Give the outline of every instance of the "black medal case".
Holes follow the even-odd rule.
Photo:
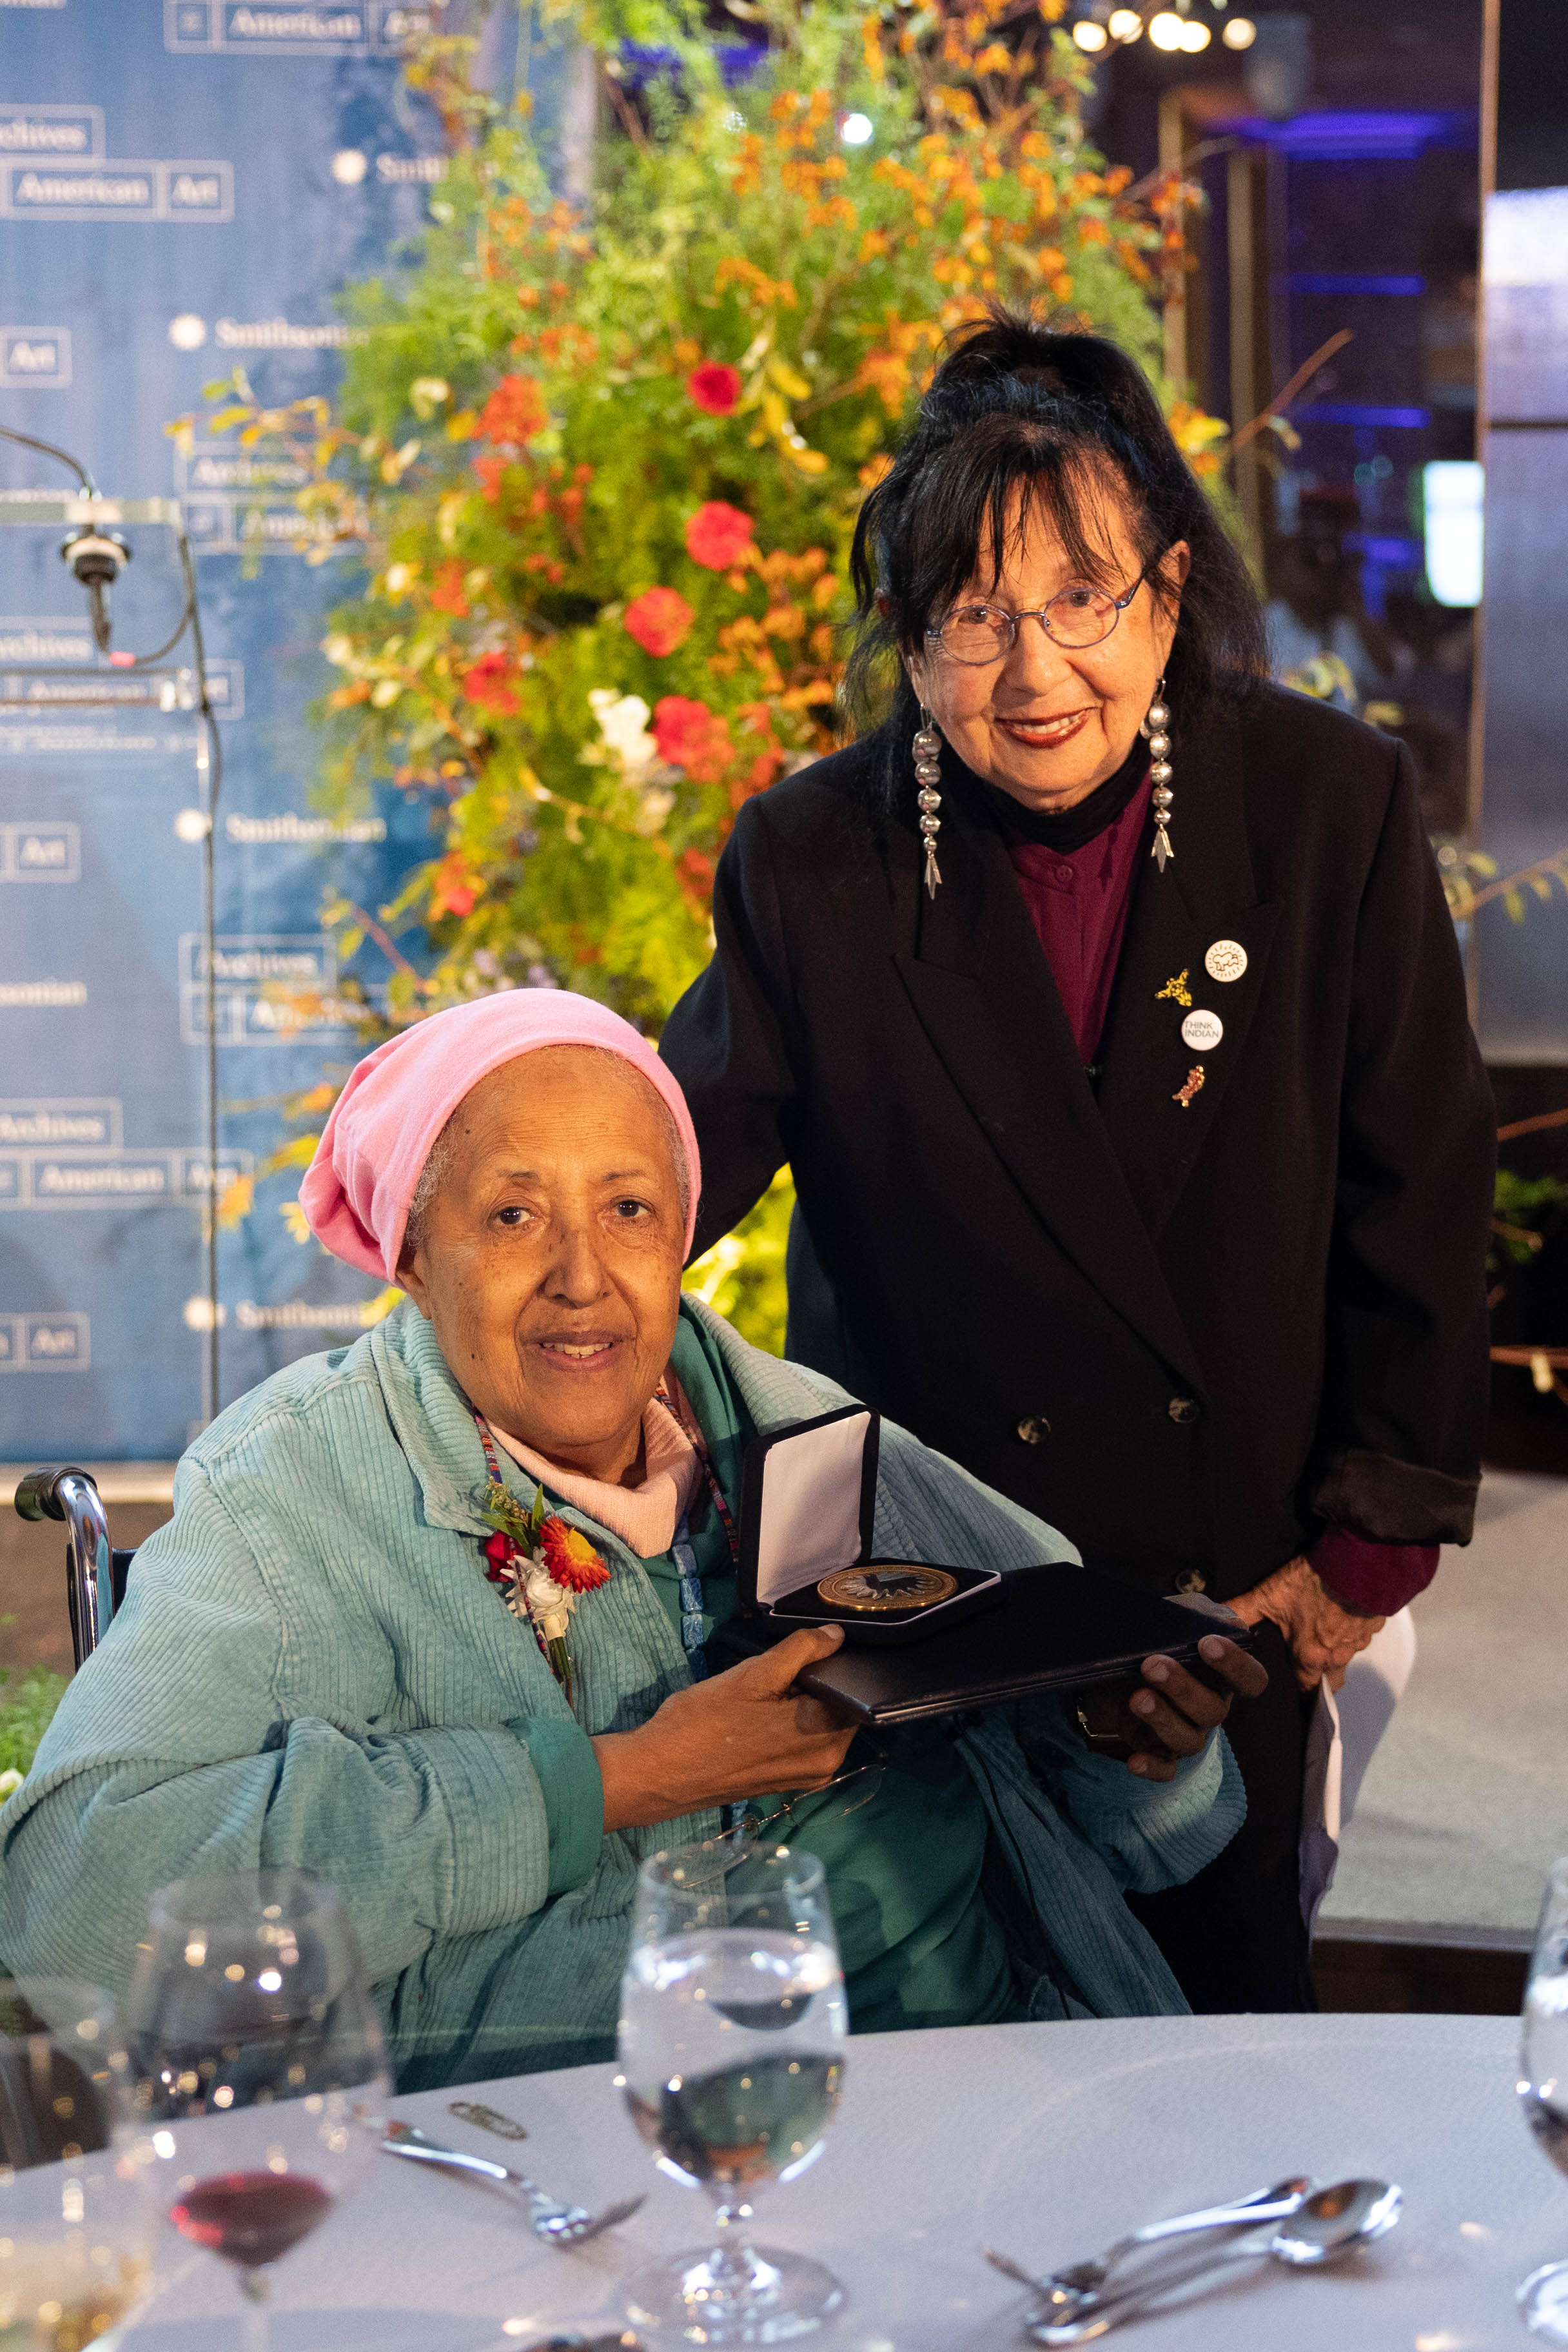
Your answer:
[[[752,1440],[744,1456],[737,1579],[742,1622],[733,1627],[738,1647],[752,1651],[805,1626],[841,1623],[850,1643],[879,1647],[897,1646],[947,1629],[1000,1598],[1001,1573],[943,1562],[912,1562],[876,1554],[873,1540],[880,1416],[863,1406],[854,1404]],[[828,1575],[853,1568],[888,1570],[922,1566],[941,1569],[957,1586],[947,1597],[909,1609],[855,1610],[825,1601],[816,1587]]]

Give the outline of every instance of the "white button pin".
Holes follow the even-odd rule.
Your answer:
[[[1233,940],[1218,940],[1211,945],[1205,955],[1205,970],[1210,977],[1219,982],[1231,982],[1242,977],[1247,969],[1248,959],[1243,945]]]
[[[1183,1022],[1181,1033],[1184,1043],[1195,1051],[1205,1052],[1216,1047],[1223,1038],[1224,1025],[1219,1017],[1211,1012],[1200,1009],[1190,1013]]]

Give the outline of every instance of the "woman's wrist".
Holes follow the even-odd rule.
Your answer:
[[[591,1742],[598,1765],[604,1790],[604,1832],[628,1828],[649,1826],[682,1809],[677,1803],[666,1801],[648,1786],[647,1727],[631,1731],[594,1736]]]

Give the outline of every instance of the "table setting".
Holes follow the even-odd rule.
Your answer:
[[[1568,2096],[1557,2106],[1557,2064],[1568,2041],[1568,1864],[1552,1874],[1521,2026],[1506,2017],[1259,2015],[963,2027],[849,2038],[831,1923],[813,1857],[719,1840],[643,1865],[615,2062],[398,2095],[340,1899],[309,1873],[252,1873],[163,1890],[121,2002],[77,1986],[0,1987],[0,2345],[5,2352],[505,2352],[811,2340],[848,2352],[1086,2342],[1118,2334],[1155,2352],[1250,2347],[1461,2352],[1568,2336],[1568,2200],[1552,2168],[1568,2164]]]

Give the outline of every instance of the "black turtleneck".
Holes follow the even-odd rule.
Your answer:
[[[983,784],[986,798],[1013,838],[1047,847],[1067,857],[1089,844],[1119,818],[1144,781],[1151,761],[1146,743],[1140,733],[1122,764],[1082,800],[1061,813],[1032,811],[998,786]]]

